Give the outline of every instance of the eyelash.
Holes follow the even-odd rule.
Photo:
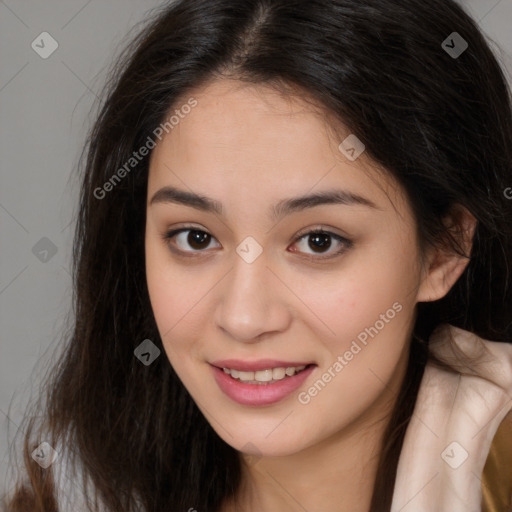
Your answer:
[[[303,239],[316,234],[328,235],[342,244],[342,247],[329,256],[317,256],[311,255],[304,256],[306,259],[318,261],[319,260],[325,260],[333,258],[342,254],[347,250],[352,247],[353,243],[348,239],[337,234],[326,230],[322,228],[316,228],[297,235],[293,243],[294,244]],[[184,251],[171,247],[171,240],[180,233],[190,231],[194,231],[208,235],[209,235],[214,239],[213,235],[203,230],[193,226],[188,226],[166,232],[162,237],[166,244],[170,249],[173,252],[181,257],[198,257],[204,250]]]

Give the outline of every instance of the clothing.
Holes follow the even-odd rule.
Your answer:
[[[483,512],[500,512],[504,510],[508,512],[512,512],[512,409],[501,424],[494,438],[484,469],[482,482],[483,500]]]
[[[444,323],[433,333],[429,344],[431,351],[436,355],[447,358],[457,366],[458,371],[472,372],[472,376],[453,373],[428,363],[422,380],[413,416],[408,426],[399,461],[391,512],[482,512],[482,472],[495,434],[500,424],[512,408],[512,344],[487,341],[469,332]],[[449,343],[450,338],[471,359],[471,370],[457,363]]]

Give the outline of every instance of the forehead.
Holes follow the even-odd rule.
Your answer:
[[[333,124],[333,119],[328,120],[320,107],[304,96],[286,95],[266,85],[249,84],[231,80],[216,80],[190,92],[172,106],[171,112],[179,113],[181,108],[192,97],[198,104],[180,115],[179,120],[157,144],[151,155],[148,190],[148,196],[164,185],[172,185],[191,189],[195,192],[232,201],[236,200],[234,194],[255,200],[277,200],[286,195],[302,195],[309,191],[343,187],[358,195],[369,196],[381,207],[389,207],[391,202],[404,203],[403,192],[391,175],[369,159],[364,152],[354,161],[350,161],[339,149],[339,145],[351,132],[340,123]]]

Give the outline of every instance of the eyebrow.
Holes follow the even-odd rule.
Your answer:
[[[290,214],[321,205],[333,204],[342,205],[360,205],[375,209],[380,210],[372,201],[359,195],[348,191],[340,190],[328,190],[302,196],[282,200],[270,207],[270,217],[275,220]],[[152,205],[160,203],[173,203],[185,205],[202,211],[214,213],[222,215],[223,210],[222,203],[211,198],[175,188],[176,187],[167,186],[158,190],[151,199],[149,204]]]

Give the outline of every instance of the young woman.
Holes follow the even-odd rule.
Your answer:
[[[127,49],[114,74],[88,145],[74,255],[75,317],[73,333],[48,385],[43,424],[28,417],[24,447],[26,476],[6,502],[8,511],[102,510],[109,511],[286,512],[477,511],[510,506],[510,445],[503,461],[488,457],[495,434],[512,406],[512,171],[512,111],[507,78],[474,21],[454,1],[329,0],[180,0],[162,8]],[[501,481],[481,480],[485,462],[500,475]]]

